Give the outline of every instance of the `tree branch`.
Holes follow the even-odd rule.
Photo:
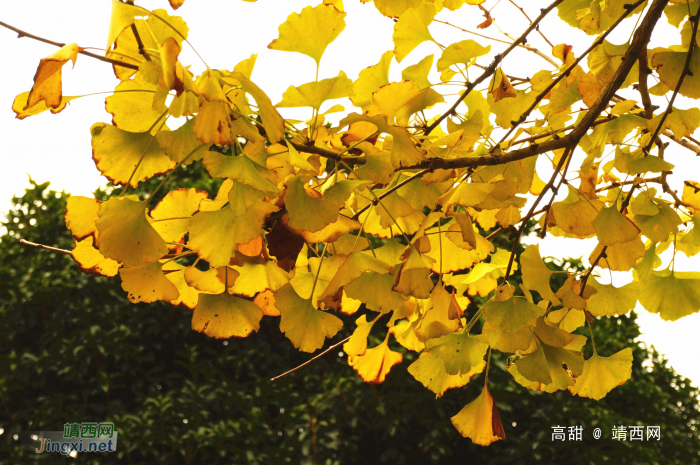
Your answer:
[[[0,26],[4,27],[18,33],[18,38],[26,37],[45,43],[59,47],[62,47],[66,45],[65,43],[58,43],[26,32],[0,21]],[[78,53],[106,62],[123,67],[135,70],[139,69],[137,65],[135,65],[106,57],[82,50],[81,49]]]

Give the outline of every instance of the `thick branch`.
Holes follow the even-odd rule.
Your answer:
[[[26,37],[45,43],[59,47],[62,47],[66,45],[65,43],[58,43],[26,32],[0,21],[0,26],[4,27],[18,33],[18,38]],[[106,57],[82,50],[81,49],[78,53],[106,62],[123,67],[135,70],[139,69],[137,65],[135,65]]]
[[[653,119],[653,109],[651,99],[648,90],[648,75],[650,74],[650,70],[648,66],[648,58],[647,47],[644,47],[639,57],[639,81],[638,88],[644,108],[644,117],[647,119]]]

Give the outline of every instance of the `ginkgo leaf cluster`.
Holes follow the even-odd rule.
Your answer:
[[[254,81],[256,54],[225,71],[208,68],[196,76],[179,56],[192,39],[184,19],[168,13],[114,0],[106,53],[118,82],[105,107],[113,121],[91,126],[92,159],[103,176],[119,187],[105,202],[80,196],[69,198],[65,219],[76,241],[72,257],[85,272],[119,277],[130,302],[165,301],[192,309],[192,328],[214,338],[247,337],[259,329],[261,318],[279,318],[281,332],[301,351],[312,353],[324,347],[345,325],[339,315],[360,314],[344,347],[350,365],[367,383],[381,383],[403,359],[396,344],[420,354],[407,370],[438,397],[485,372],[483,393],[451,419],[458,431],[481,446],[506,437],[487,382],[492,350],[509,354],[508,370],[519,384],[536,391],[567,391],[598,400],[631,377],[631,349],[599,356],[592,339],[573,332],[587,324],[593,337],[596,317],[624,314],[639,305],[669,321],[700,311],[700,274],[676,271],[674,262],[660,270],[660,253],[670,247],[692,257],[700,251],[700,185],[663,158],[669,141],[690,157],[700,153],[692,134],[700,125],[700,109],[675,109],[675,95],[699,98],[696,37],[699,19],[670,1],[592,3],[568,0],[545,4],[524,35],[494,56],[491,45],[475,37],[442,45],[435,20],[459,11],[478,14],[481,0],[373,0],[378,13],[393,19],[393,48],[353,78],[344,72],[307,83],[291,83],[277,104]],[[345,29],[347,18],[342,1],[325,1],[291,13],[267,48],[297,54],[298,66],[315,67],[316,75],[330,46]],[[524,79],[507,57],[548,14],[558,14],[565,22],[591,36],[591,48],[579,51],[564,43],[538,52],[557,65]],[[552,288],[550,271],[535,244],[516,257],[518,241],[530,219],[539,225],[542,235],[598,241],[586,273],[567,275],[563,286]],[[31,90],[19,94],[11,107],[20,119],[48,110],[58,114],[78,102],[62,93],[62,67],[85,50],[72,43],[40,61]],[[168,183],[168,173],[193,162],[202,162],[211,177],[224,180],[215,197]],[[681,30],[681,43],[666,49],[647,49],[650,33],[663,14]],[[156,175],[166,175],[162,187],[170,191],[157,203],[129,194],[129,189]],[[629,43],[613,44],[606,36],[627,18],[639,20]],[[596,278],[598,268],[628,272],[631,282],[621,287]],[[494,246],[493,238],[508,231],[516,242],[511,252]],[[310,120],[301,123],[284,117],[286,108],[307,108]],[[681,176],[685,188],[680,195],[668,186],[669,178]],[[414,50],[423,43],[433,44],[432,54],[416,58]],[[671,96],[668,107],[652,106],[650,96]],[[389,82],[390,67],[401,66],[401,81]],[[462,86],[456,97],[441,85],[456,81]],[[594,356],[584,361],[582,348],[591,343]],[[508,281],[517,270],[523,278],[519,287]],[[488,299],[481,307],[470,302],[475,295]],[[383,342],[370,348],[370,333]],[[650,88],[648,75],[659,78]]]

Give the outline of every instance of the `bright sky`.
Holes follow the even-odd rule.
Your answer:
[[[89,127],[96,122],[111,122],[111,116],[104,111],[104,95],[89,96],[74,101],[59,115],[46,113],[20,121],[14,118],[11,106],[15,95],[30,90],[39,59],[54,52],[55,47],[25,38],[18,40],[12,31],[0,27],[0,60],[5,70],[0,91],[0,155],[2,162],[0,173],[0,212],[5,212],[11,207],[10,198],[28,186],[28,175],[40,182],[50,180],[54,189],[87,196],[104,183],[91,158]],[[255,53],[259,55],[252,79],[277,103],[288,85],[298,85],[314,80],[315,67],[312,59],[298,54],[268,50],[267,45],[278,36],[277,28],[289,14],[317,1],[289,0],[262,0],[252,3],[235,0],[189,0],[175,13],[169,7],[167,0],[137,0],[137,4],[149,9],[165,9],[183,17],[190,27],[189,40],[212,68],[232,70],[235,64]],[[111,7],[111,0],[66,0],[59,2],[40,0],[23,0],[19,2],[0,2],[0,20],[30,33],[59,42],[75,42],[82,47],[105,47]],[[366,67],[377,63],[384,52],[392,49],[393,21],[380,15],[371,3],[360,4],[359,0],[345,0],[347,26],[338,39],[329,46],[321,63],[320,79],[334,77],[342,69],[353,80]],[[678,372],[700,384],[700,367],[694,359],[697,334],[700,330],[700,313],[668,323],[638,307],[643,335],[641,339],[665,355]],[[63,73],[64,96],[111,91],[118,82],[108,64],[80,55],[74,71],[66,64]],[[593,42],[591,38],[563,23],[553,14],[542,23],[541,29],[554,44],[565,43],[572,45],[574,54],[579,55]],[[596,240],[559,239],[550,236],[539,245],[543,256],[587,258],[595,246]],[[531,76],[540,69],[554,69],[544,59],[520,49],[509,56],[504,65],[506,73],[523,77]],[[518,37],[529,23],[507,0],[503,0],[492,10],[497,26]],[[429,27],[434,38],[443,45],[470,38],[492,46],[492,54],[502,51],[508,45],[473,36],[443,24],[434,23]],[[473,31],[484,19],[477,8],[466,6],[454,14],[446,10],[436,17]],[[700,159],[672,143],[667,152],[667,160],[676,165],[675,173],[700,172]],[[390,76],[393,82],[401,79],[401,70],[434,53],[438,59],[441,51],[434,43],[423,43],[399,64],[393,61]],[[680,33],[662,18],[653,32],[652,46],[680,44]],[[206,67],[186,45],[179,59],[198,75]],[[608,40],[617,44],[627,42],[637,17],[627,20]],[[689,259],[679,252],[676,257],[675,270],[692,271],[700,269],[698,257]],[[532,18],[549,0],[520,0]],[[294,119],[309,119],[308,110],[281,109],[282,116]],[[528,36],[534,46],[549,54],[550,48],[536,33]],[[612,277],[615,285],[620,286],[631,280],[631,273],[615,272]],[[494,25],[480,32],[493,38],[506,39]],[[544,158],[537,166],[541,175],[553,169]],[[675,107],[686,109],[697,105],[681,97]],[[353,112],[350,101],[326,102],[322,111],[338,102]],[[670,176],[671,187],[679,189],[684,178]],[[599,280],[609,284],[611,276],[605,271]],[[638,95],[629,90],[621,93],[638,100]],[[478,60],[483,66],[491,61],[489,55]],[[665,266],[670,259],[670,251],[662,255]],[[497,1],[489,0],[484,5],[491,9]],[[439,82],[437,73],[433,72],[430,82]],[[433,109],[438,113],[448,105],[438,105]],[[534,243],[539,239],[528,238],[523,242]],[[178,123],[168,121],[172,130]]]

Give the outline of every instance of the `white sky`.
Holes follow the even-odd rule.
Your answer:
[[[25,38],[18,40],[12,31],[0,27],[0,62],[4,68],[0,97],[0,212],[6,212],[11,206],[10,199],[28,186],[28,175],[40,182],[51,180],[51,188],[85,196],[104,183],[91,158],[89,127],[97,121],[110,122],[112,117],[103,110],[106,94],[76,99],[58,116],[47,112],[21,121],[14,118],[11,106],[15,95],[30,90],[39,59],[54,52],[55,47]],[[232,70],[235,64],[255,53],[259,54],[252,79],[277,103],[286,87],[312,81],[316,72],[313,60],[303,55],[269,50],[266,46],[278,36],[277,28],[289,14],[317,1],[287,0],[259,0],[256,4],[233,0],[186,0],[184,6],[174,13],[166,0],[144,0],[136,2],[148,9],[163,8],[184,18],[190,27],[189,40],[212,68]],[[75,42],[82,47],[104,47],[111,9],[111,0],[64,0],[60,2],[41,0],[23,0],[19,2],[0,2],[0,20],[33,34],[60,42]],[[329,46],[321,63],[320,79],[334,77],[342,69],[353,80],[366,67],[377,63],[384,52],[392,49],[393,21],[380,15],[372,3],[360,4],[359,0],[345,0],[347,29]],[[643,335],[641,339],[667,356],[672,366],[680,373],[700,384],[700,366],[694,360],[697,334],[700,330],[700,314],[695,314],[675,322],[666,322],[638,307]],[[108,64],[80,55],[74,71],[66,64],[63,73],[63,95],[79,95],[112,90],[118,82]],[[566,43],[574,46],[573,51],[578,57],[593,40],[565,24],[553,14],[542,23],[541,29],[554,44]],[[596,244],[595,240],[559,239],[550,236],[539,245],[543,256],[587,258]],[[520,50],[510,55],[503,66],[507,74],[530,78],[537,70],[554,68],[537,55]],[[700,172],[700,159],[672,144],[667,151],[667,160],[676,165],[675,172],[682,175],[668,177],[673,188],[680,189],[683,173]],[[491,11],[498,25],[518,37],[529,23],[508,1],[503,0]],[[473,36],[442,24],[434,23],[429,27],[434,38],[444,45],[468,38],[492,46],[492,54],[502,51],[506,45]],[[465,6],[456,13],[445,10],[436,17],[473,31],[484,18],[476,7]],[[440,50],[434,43],[423,43],[399,64],[393,61],[390,76],[392,81],[401,80],[400,71],[432,53],[439,59]],[[651,46],[680,44],[679,32],[662,18],[655,29]],[[185,44],[180,60],[198,74],[206,68]],[[637,17],[625,22],[608,40],[617,44],[627,41]],[[698,271],[698,258],[687,259],[682,253],[677,253],[675,270]],[[520,0],[533,19],[550,0]],[[309,109],[281,109],[282,116],[295,119],[309,119]],[[535,32],[528,37],[533,45],[549,54],[549,47]],[[613,284],[620,286],[631,280],[631,273],[613,273]],[[493,26],[480,32],[491,37],[506,39]],[[551,172],[551,165],[544,159],[537,163],[540,173]],[[340,102],[349,111],[355,111],[349,101],[326,102],[322,110]],[[694,102],[681,98],[675,103],[677,108],[691,108]],[[492,59],[488,56],[479,59],[479,64],[488,65]],[[610,282],[609,274],[603,271],[601,281]],[[435,112],[446,109],[447,104],[435,106]],[[626,91],[630,98],[638,99],[636,92]],[[430,82],[440,81],[434,71]],[[490,9],[496,2],[488,0],[485,5]],[[668,263],[670,251],[661,257]],[[541,242],[528,238],[525,243]],[[170,128],[178,126],[169,120]]]

